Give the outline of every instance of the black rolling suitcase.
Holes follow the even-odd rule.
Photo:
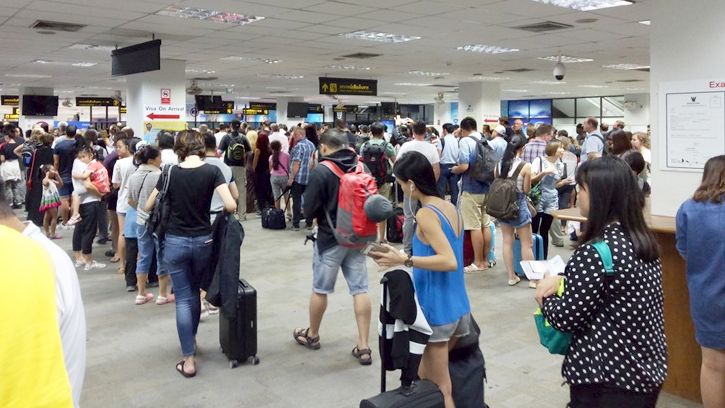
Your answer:
[[[219,329],[220,343],[222,351],[228,358],[230,368],[234,368],[241,362],[247,360],[255,365],[259,363],[259,359],[257,356],[257,294],[256,289],[240,278],[238,286],[235,319],[227,319],[223,309],[219,315]]]
[[[286,225],[285,212],[289,205],[289,197],[285,201],[285,209],[279,209],[275,207],[269,207],[262,210],[261,218],[261,222],[262,228],[267,229],[278,230],[282,230],[286,229]],[[275,201],[275,202],[279,200],[284,196],[288,189],[285,189],[279,197]]]
[[[480,328],[475,320],[471,315],[471,326],[468,335],[460,338],[453,350],[449,351],[449,371],[452,384],[453,398],[457,408],[483,408],[487,407],[484,401],[484,383],[486,378],[485,363],[484,357],[479,345]]]
[[[404,385],[392,391],[385,392],[386,386],[386,375],[385,366],[381,360],[381,393],[371,398],[365,399],[360,402],[360,408],[444,408],[444,402],[443,395],[435,384],[427,380],[418,380],[409,385]],[[387,305],[387,278],[383,277],[381,281],[383,285],[383,305]],[[382,339],[387,338],[386,324],[382,324]],[[381,348],[385,346],[385,342],[382,342]]]

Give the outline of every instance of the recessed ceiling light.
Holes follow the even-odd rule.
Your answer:
[[[303,75],[289,74],[258,74],[257,77],[260,78],[264,78],[283,79],[294,80],[299,79],[303,79],[304,77]]]
[[[530,92],[528,90],[520,89],[506,89],[502,91],[504,92],[519,93],[526,93]]]
[[[612,64],[610,65],[603,65],[603,68],[615,69],[620,70],[629,70],[646,69],[651,67],[649,65],[629,64]]]
[[[211,10],[207,9],[189,7],[173,6],[173,5],[155,13],[158,15],[200,20],[229,24],[244,25],[265,19],[265,17],[257,16],[249,16],[236,13]]]
[[[473,77],[475,80],[486,81],[498,81],[511,79],[508,77],[490,76],[486,76],[474,74]]]
[[[77,43],[70,46],[69,49],[80,50],[100,51],[109,52],[113,51],[117,47],[111,46],[107,46],[88,44],[81,43]]]
[[[76,63],[72,63],[71,66],[80,67],[92,67],[96,65],[97,65],[97,63],[87,62],[74,62]]]
[[[647,26],[651,25],[651,20],[642,20],[644,21],[639,21],[639,24],[647,25]]]
[[[56,61],[37,59],[32,62],[36,64],[49,65],[71,66],[80,67],[92,67],[98,64],[97,63],[91,62],[78,62]]]
[[[560,56],[554,56],[540,57],[537,59],[555,62],[570,63],[574,63],[591,62],[595,60],[588,58],[582,58],[562,55]]]
[[[567,95],[570,93],[568,92],[546,92],[547,95]]]
[[[580,11],[590,11],[614,7],[632,5],[634,1],[618,0],[531,0],[540,3],[548,4],[559,7],[572,9]]]
[[[373,68],[365,66],[345,65],[340,65],[332,64],[334,65],[330,65],[323,67],[325,68],[339,70],[361,70],[368,71],[372,69]]]
[[[355,32],[339,34],[341,36],[349,39],[353,39],[389,43],[402,43],[422,39],[418,36],[409,36],[389,33],[377,32],[355,31]]]
[[[6,77],[15,78],[21,78],[36,79],[49,78],[53,77],[51,75],[31,74],[5,74]]]
[[[433,86],[432,85],[434,84],[426,83],[420,83],[402,82],[401,82],[393,84],[396,86],[419,87]]]
[[[598,89],[607,88],[610,86],[602,85],[588,84],[590,85],[579,85],[580,88],[587,88]]]
[[[530,82],[533,84],[550,85],[557,85],[566,84],[566,82],[562,81],[542,80],[538,80],[540,81],[534,81]]]
[[[429,77],[439,77],[451,75],[447,72],[432,72],[416,70],[413,71],[409,71],[408,73],[412,75],[417,75]]]
[[[381,95],[396,96],[402,96],[407,95],[407,93],[401,92],[382,92]]]
[[[196,68],[186,68],[185,71],[186,73],[199,74],[214,74],[217,72],[213,70],[212,70]]]
[[[274,64],[282,62],[276,59],[266,58],[253,57],[237,56],[229,56],[227,57],[220,58],[220,60],[225,61],[232,61],[255,62],[262,62],[268,64]]]
[[[494,46],[482,44],[471,44],[457,47],[457,50],[482,53],[493,54],[505,53],[512,52],[516,52],[520,51],[519,49]]]

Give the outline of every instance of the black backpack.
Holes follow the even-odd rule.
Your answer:
[[[499,177],[495,178],[490,187],[486,204],[486,213],[495,218],[503,220],[513,220],[517,218],[519,214],[517,180],[520,172],[526,163],[521,161],[512,176],[508,177],[504,175],[499,175]]]
[[[244,146],[243,140],[243,136],[237,133],[238,134],[231,134],[231,139],[225,153],[228,162],[234,165],[240,166],[244,166],[246,161],[246,150]]]
[[[603,144],[602,155],[603,156],[607,156],[608,154],[608,145],[606,140],[605,137],[597,133],[594,133],[590,136],[594,136],[601,140]]]
[[[480,140],[472,136],[468,136],[476,142],[476,161],[472,167],[469,170],[472,179],[482,183],[491,183],[494,179],[494,173],[497,163],[494,151],[483,137]]]
[[[375,179],[378,186],[390,181],[388,159],[387,161],[386,152],[387,142],[380,144],[374,144],[367,142],[361,147],[362,155],[362,161],[368,168],[371,174]]]

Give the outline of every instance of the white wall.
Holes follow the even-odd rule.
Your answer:
[[[459,84],[459,110],[458,112],[459,120],[469,116],[475,119],[480,129],[486,119],[499,120],[501,104],[500,91],[500,85],[496,83],[486,83],[480,82],[467,82]]]
[[[452,123],[453,119],[451,115],[451,102],[446,102],[442,103],[434,103],[433,125],[440,131],[443,124],[448,123]]]
[[[126,76],[127,82],[127,125],[135,130],[136,135],[142,136],[145,131],[144,123],[149,121],[153,123],[154,128],[163,128],[173,130],[180,130],[184,128],[186,121],[186,86],[185,61],[161,59],[161,70],[136,74]],[[175,121],[156,120],[152,121],[146,117],[145,105],[152,105],[157,106],[161,105],[161,97],[160,93],[162,88],[171,89],[171,103],[167,106],[181,108],[181,112],[168,112],[173,114],[180,113],[180,119]]]
[[[720,55],[725,46],[725,37],[722,33],[722,19],[725,14],[725,0],[711,0],[688,1],[680,0],[658,0],[656,6],[651,6],[652,20],[650,40],[651,88],[651,118],[653,142],[652,214],[674,216],[681,203],[690,197],[699,184],[701,177],[701,172],[686,172],[666,171],[661,169],[659,156],[664,153],[664,133],[658,126],[658,89],[661,82],[699,79],[722,80],[725,75],[725,59]]]
[[[624,119],[626,130],[633,132],[646,132],[648,123],[650,124],[650,94],[629,94],[624,96],[625,103],[624,112]]]

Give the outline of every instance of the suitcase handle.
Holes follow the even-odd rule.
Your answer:
[[[384,393],[386,390],[386,372],[384,362],[385,349],[385,345],[387,338],[387,325],[384,320],[382,323],[382,328],[380,348],[381,372],[381,393]],[[382,286],[383,293],[382,298],[381,312],[385,312],[387,309],[387,300],[388,290],[387,286],[388,280],[387,276],[384,275],[380,282]]]

